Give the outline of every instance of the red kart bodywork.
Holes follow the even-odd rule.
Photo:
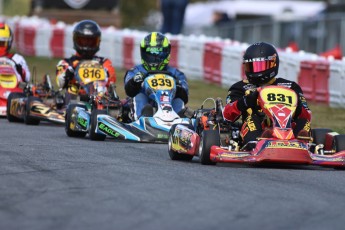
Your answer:
[[[22,92],[24,91],[20,88],[18,86],[19,83],[15,72],[12,66],[6,61],[0,61],[0,116],[6,116],[7,106],[7,99],[10,93],[15,92]]]
[[[259,96],[258,101],[262,110],[271,122],[271,126],[265,129],[270,135],[259,137],[255,143],[255,147],[249,150],[244,145],[241,149],[237,142],[231,142],[227,133],[225,140],[221,141],[221,128],[216,124],[209,126],[205,125],[207,122],[205,117],[200,118],[199,127],[194,130],[182,125],[177,125],[174,129],[170,131],[169,144],[169,154],[172,159],[179,159],[175,154],[181,154],[193,156],[198,156],[203,164],[213,164],[218,162],[231,163],[244,163],[253,164],[274,163],[294,165],[314,165],[330,167],[345,167],[345,149],[340,150],[336,153],[334,149],[334,137],[339,134],[332,132],[326,134],[325,140],[325,144],[320,146],[314,143],[312,137],[295,137],[293,131],[292,119],[297,106],[297,94],[292,90],[284,87],[274,86],[268,86],[259,90]],[[323,152],[320,155],[319,148],[322,148]],[[331,154],[326,156],[324,153]]]
[[[314,165],[336,167],[345,167],[345,150],[332,155],[322,155],[311,153],[308,149],[308,144],[296,139],[294,140],[284,141],[273,139],[267,139],[265,140],[260,140],[257,144],[256,148],[251,151],[245,152],[247,151],[242,152],[230,151],[218,146],[211,146],[210,157],[211,161],[215,162],[238,163],[280,163],[291,164]]]

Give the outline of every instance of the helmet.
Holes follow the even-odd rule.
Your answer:
[[[78,23],[75,27],[73,31],[73,38],[74,48],[77,52],[80,55],[84,58],[92,58],[99,49],[101,38],[101,30],[97,23],[91,20],[83,20]]]
[[[141,57],[142,64],[144,65],[145,69],[150,71],[159,70],[163,70],[169,62],[170,58],[170,54],[171,46],[169,41],[168,38],[161,33],[157,32],[153,32],[149,34],[141,41],[140,47]]]
[[[249,82],[250,83],[256,85],[262,85],[268,83],[272,79],[278,74],[279,62],[279,57],[277,52],[273,45],[263,42],[258,42],[260,43],[255,43],[249,46],[245,52],[243,59],[243,64],[245,73]]]
[[[7,24],[1,23],[0,24],[0,56],[6,55],[11,48],[13,39],[13,34],[10,28]]]

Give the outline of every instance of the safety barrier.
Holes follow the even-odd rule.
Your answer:
[[[345,108],[345,89],[344,91],[345,85],[345,64],[344,60],[340,61],[335,61],[331,62],[330,66],[330,70],[329,89],[330,99],[329,103],[331,107],[340,107]]]
[[[245,78],[242,66],[242,56],[248,44],[211,37],[199,36],[168,35],[172,47],[170,64],[184,72],[188,79],[204,80],[209,82],[218,84],[225,88],[240,80]],[[304,91],[307,100],[314,102],[327,103],[335,107],[345,107],[345,94],[343,89],[345,85],[345,61],[326,59],[311,53],[306,53],[302,51],[294,52],[284,49],[278,51],[280,58],[280,66],[278,77],[282,77],[299,83]],[[72,34],[74,25],[66,25],[62,23],[51,24],[36,18],[10,18],[6,22],[10,24],[15,34],[14,45],[19,53],[25,55],[54,57],[61,58],[74,54]],[[111,59],[115,67],[128,69],[141,62],[140,55],[140,42],[147,32],[124,29],[120,30],[113,28],[102,28],[102,42],[98,55],[107,57]]]
[[[204,73],[203,73],[205,82],[208,82],[216,84],[221,85],[222,81],[222,71],[221,67],[222,63],[222,52],[225,45],[227,44],[223,41],[212,41],[210,42],[206,42],[205,45],[204,49],[203,66]]]
[[[329,91],[328,87],[329,73],[329,61],[302,61],[299,76],[298,82],[302,89],[307,100],[315,102],[325,103],[329,103]]]
[[[187,75],[189,79],[203,80],[203,60],[204,46],[207,40],[206,36],[196,36],[192,35],[187,37],[182,35],[179,41],[178,64],[179,68]]]
[[[168,36],[169,39],[171,44],[171,48],[170,61],[169,63],[172,67],[179,68],[178,63],[178,61],[179,39],[177,36]]]
[[[249,45],[245,44],[241,44],[237,42],[232,43],[232,44],[225,47],[224,48],[222,52],[221,73],[222,74],[221,81],[222,79],[221,85],[226,88],[228,88],[233,84],[238,81],[245,78],[244,77],[244,76],[242,64],[242,59],[243,53],[247,47]]]

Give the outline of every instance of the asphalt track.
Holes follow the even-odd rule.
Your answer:
[[[215,166],[201,166],[196,158],[191,163],[170,161],[167,151],[167,144],[146,144],[117,142],[108,139],[104,142],[94,142],[87,139],[70,138],[65,135],[64,128],[46,123],[36,126],[28,126],[16,123],[10,123],[5,119],[0,119],[0,230],[15,230],[26,229],[43,230],[65,229],[82,230],[95,229],[99,230],[144,229],[150,230],[191,229],[195,230],[212,229],[345,229],[345,171],[312,167],[258,167],[223,164]]]

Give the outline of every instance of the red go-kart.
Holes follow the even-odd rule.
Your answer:
[[[10,93],[15,92],[19,92],[17,93],[23,92],[23,89],[19,88],[19,84],[16,73],[15,69],[14,62],[9,59],[5,57],[1,57],[0,60],[0,116],[6,116],[7,106],[7,100]]]
[[[240,124],[228,123],[222,118],[222,106],[220,101],[215,102],[215,108],[209,109],[204,109],[203,106],[196,112],[196,123],[194,127],[187,125],[180,124],[172,126],[169,135],[169,145],[168,149],[171,160],[191,160],[194,156],[199,157],[202,164],[211,165],[218,162],[259,164],[268,163],[274,163],[294,165],[315,165],[338,168],[345,168],[345,135],[341,135],[328,129],[312,129],[312,137],[295,137],[293,133],[293,124],[292,119],[296,109],[298,99],[296,93],[292,90],[288,88],[279,86],[267,86],[259,89],[258,103],[267,120],[272,124],[263,131],[270,134],[258,137],[256,141],[243,145],[239,134]]]

